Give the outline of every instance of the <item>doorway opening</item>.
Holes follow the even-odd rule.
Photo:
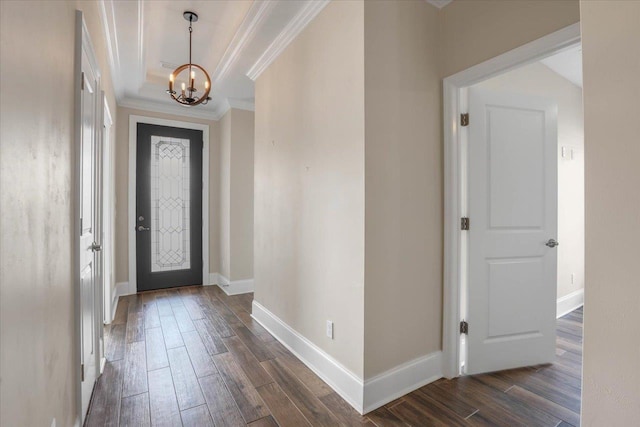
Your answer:
[[[445,159],[445,267],[443,339],[444,373],[447,378],[531,366],[536,370],[556,364],[562,369],[542,373],[561,376],[575,388],[572,411],[579,410],[582,354],[582,313],[584,278],[584,174],[580,35],[579,24],[575,24],[457,74],[444,80]]]

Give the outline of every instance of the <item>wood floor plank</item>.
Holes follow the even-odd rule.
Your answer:
[[[211,328],[209,328],[208,324],[205,319],[199,319],[194,321],[194,324],[205,346],[210,355],[213,355],[225,352],[227,352],[227,349],[223,342],[221,337]]]
[[[237,336],[222,339],[225,345],[231,353],[238,364],[242,368],[255,388],[268,383],[273,382],[273,380],[260,364],[253,354],[242,342]]]
[[[182,333],[195,330],[195,327],[191,318],[185,306],[181,304],[180,306],[172,307],[177,324],[179,329]]]
[[[160,294],[156,297],[156,305],[158,310],[159,316],[172,316],[173,312],[171,306],[169,296],[164,293]]]
[[[268,416],[261,419],[260,419],[248,424],[248,426],[253,427],[278,427],[278,425],[272,416]]]
[[[162,329],[158,327],[151,329],[147,329],[145,336],[147,364],[147,370],[150,371],[169,366],[169,364]]]
[[[94,393],[89,414],[85,425],[88,427],[99,426],[105,426],[113,427],[118,426],[119,421],[121,394],[124,369],[124,361],[119,360],[111,362],[106,362],[103,374],[98,379]]]
[[[264,402],[242,369],[235,361],[233,356],[229,353],[224,353],[213,356],[216,366],[228,389],[235,401],[246,423],[249,423],[269,415],[270,413]]]
[[[219,374],[215,374],[207,377],[200,378],[199,381],[210,413],[216,427],[243,427],[246,425],[233,398],[226,387],[223,380]]]
[[[575,412],[580,412],[580,391],[564,385],[560,382],[554,382],[547,379],[546,381],[523,372],[514,370],[498,372],[492,374],[507,380],[513,380],[517,385],[571,410]]]
[[[123,398],[121,403],[120,422],[120,427],[144,427],[151,426],[150,418],[149,399],[148,393],[143,393],[132,396]]]
[[[208,322],[208,326],[213,328],[220,337],[227,337],[235,335],[232,325],[228,324],[225,320],[219,313],[216,309],[210,307],[206,308],[202,308],[205,315],[205,321]]]
[[[139,294],[132,294],[134,295],[129,295],[124,298],[128,298],[128,313],[138,312],[142,312],[143,307],[142,304],[142,296]]]
[[[203,377],[218,373],[218,371],[198,332],[194,330],[192,331],[182,333],[182,336],[193,367],[197,377]]]
[[[333,414],[339,421],[341,425],[350,426],[363,426],[367,424],[368,420],[366,417],[361,415],[335,392],[319,397],[323,403]]]
[[[378,427],[394,427],[407,426],[407,424],[400,419],[387,408],[385,407],[381,407],[367,414],[367,418],[368,418]]]
[[[215,298],[210,298],[209,302],[209,306],[214,309],[219,316],[222,317],[229,326],[235,326],[242,325],[242,321],[237,317],[236,313],[232,311],[229,307],[217,299]]]
[[[290,399],[310,422],[315,426],[335,426],[339,422],[324,405],[302,382],[277,359],[273,359],[262,362],[262,365]]]
[[[534,426],[554,426],[561,421],[540,411],[529,414],[526,407],[519,404],[507,394],[485,386],[469,377],[460,377],[455,380],[438,382],[435,385],[447,393],[451,393],[471,406],[477,406],[478,412],[471,416],[468,420],[485,419],[496,425],[505,426],[527,425]]]
[[[265,343],[253,334],[243,325],[241,326],[235,326],[234,330],[239,339],[243,342],[260,362],[261,362],[275,358],[273,354],[267,347]]]
[[[123,359],[125,355],[126,327],[125,323],[115,324],[111,323],[108,339],[106,340],[105,353],[105,358],[109,361],[113,361]]]
[[[245,311],[240,312],[236,313],[236,315],[244,325],[248,329],[255,335],[264,341],[269,342],[276,339],[263,327],[256,321],[251,316],[251,314]]]
[[[176,321],[173,316],[161,316],[160,320],[166,347],[168,349],[184,346],[184,343],[181,335]]]
[[[126,339],[127,343],[138,341],[144,341],[144,322],[143,313],[140,311],[129,311],[126,327]]]
[[[143,305],[144,321],[144,325],[145,329],[160,327],[160,321],[157,306],[155,300],[150,302],[145,302]]]
[[[312,371],[280,343],[278,341],[268,342],[267,346],[276,357],[303,382],[307,388],[309,388],[318,398],[333,393],[333,390]]]
[[[128,310],[128,300],[123,297],[119,297],[117,305],[115,314],[113,319],[111,325],[125,324],[127,320]]]
[[[256,389],[267,405],[272,415],[281,427],[296,427],[311,426],[307,420],[299,410],[276,383],[268,383]]]
[[[572,411],[566,408],[548,400],[538,395],[516,385],[509,390],[508,393],[513,396],[532,405],[540,408],[560,419],[570,424],[577,426],[580,424],[580,414]]]
[[[412,406],[423,414],[425,420],[429,420],[433,423],[441,423],[446,426],[454,427],[465,426],[464,417],[460,416],[446,406],[422,393],[411,393],[405,397],[406,404]],[[395,407],[390,410],[394,411]]]
[[[201,390],[196,376],[190,361],[187,351],[185,347],[178,347],[167,350],[176,396],[180,410],[185,410],[205,403],[204,397]]]
[[[126,397],[148,392],[146,358],[145,343],[143,340],[126,344],[125,367],[124,373],[123,390],[122,396]]]
[[[415,406],[410,404],[408,401],[404,401],[388,409],[401,420],[407,424],[413,426],[418,426],[425,425],[436,427],[449,427],[445,423],[433,418]]]
[[[181,412],[183,427],[214,427],[213,421],[210,415],[209,410],[206,404],[205,404]]]
[[[182,425],[180,413],[173,384],[170,367],[167,367],[148,372],[150,410],[151,416],[151,424],[155,427],[165,426],[170,427]]]
[[[463,419],[469,417],[478,410],[478,408],[467,403],[460,399],[456,398],[451,394],[442,392],[441,389],[430,384],[419,389],[415,393],[420,393],[438,402]]]
[[[183,297],[183,302],[192,320],[196,320],[204,318],[204,314],[201,308],[196,299],[193,295],[187,297]]]

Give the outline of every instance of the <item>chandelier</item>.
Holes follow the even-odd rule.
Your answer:
[[[206,105],[211,98],[209,95],[211,86],[211,80],[207,72],[203,67],[192,62],[192,23],[198,21],[198,14],[186,10],[183,14],[184,19],[189,21],[189,62],[178,67],[170,74],[169,81],[169,88],[166,92],[170,95],[173,100],[185,106],[193,106],[201,104]],[[204,92],[202,96],[196,95],[199,91],[196,86],[196,71],[204,76]],[[181,80],[181,73],[182,77],[181,90],[179,94],[174,88],[174,84],[176,80]],[[201,75],[198,81],[201,81]]]

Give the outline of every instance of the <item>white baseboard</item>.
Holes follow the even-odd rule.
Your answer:
[[[254,280],[250,279],[231,281],[223,275],[218,273],[217,276],[217,285],[228,295],[235,295],[253,292],[254,290]]]
[[[390,402],[423,386],[443,377],[442,370],[442,351],[437,351],[405,363],[373,377],[365,381],[364,386],[364,414],[372,411]]]
[[[266,329],[361,414],[367,413],[377,408],[442,377],[442,352],[438,351],[400,365],[365,381],[349,370],[325,352],[296,331],[260,304],[254,300],[252,317]]]
[[[561,317],[584,305],[584,289],[579,289],[557,300],[557,318]]]
[[[252,317],[266,329],[297,357],[331,387],[343,398],[360,413],[363,413],[363,394],[364,384],[361,378],[350,371],[317,346],[301,335],[268,310],[254,300],[253,304]]]
[[[203,286],[218,285],[219,283],[219,274],[217,273],[210,273],[208,283],[206,281],[203,285]]]

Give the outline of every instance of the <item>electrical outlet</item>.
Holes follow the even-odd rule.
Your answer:
[[[571,284],[574,284],[575,275],[573,272],[571,275]]]
[[[334,326],[332,321],[328,320],[326,322],[326,334],[329,338],[333,339],[334,335]]]
[[[53,418],[52,420],[51,427],[56,427],[56,418]]]

